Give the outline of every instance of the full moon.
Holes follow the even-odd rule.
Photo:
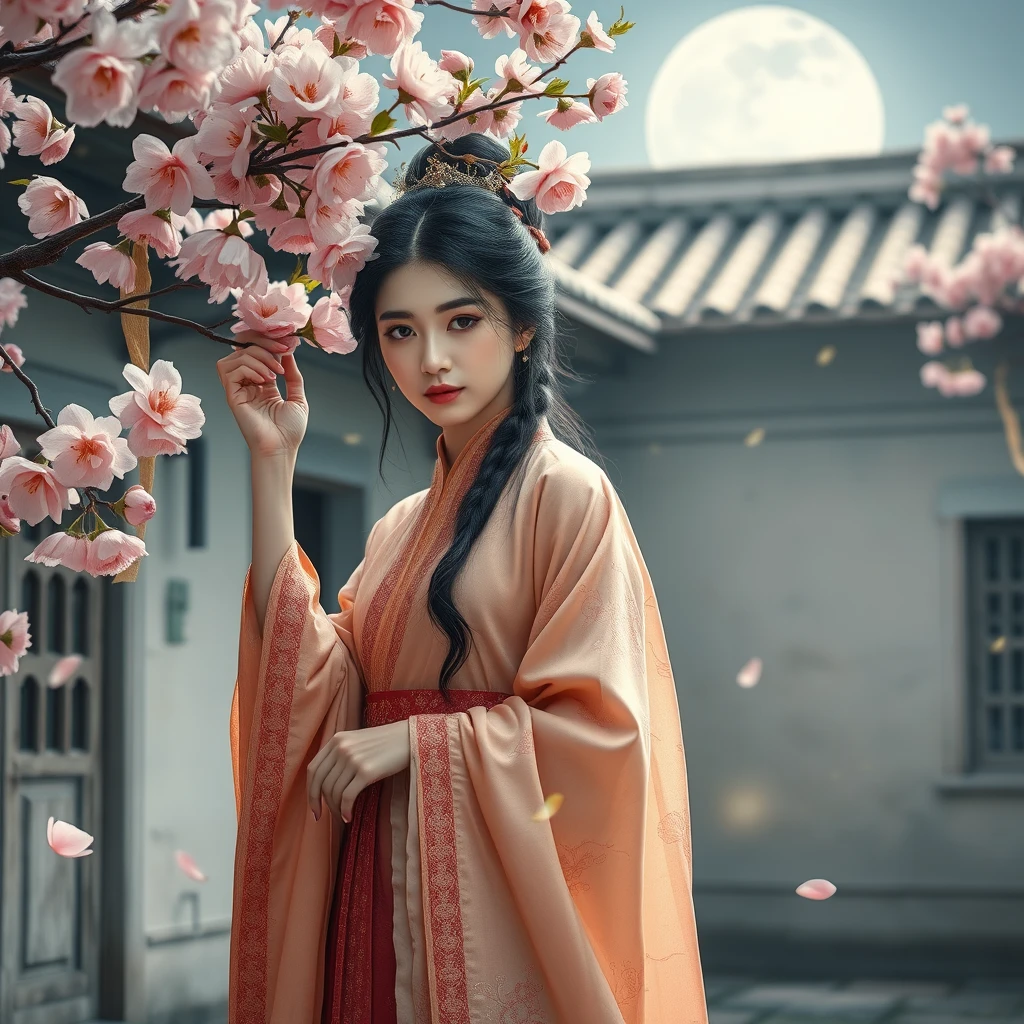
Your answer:
[[[701,24],[674,46],[655,76],[646,110],[646,145],[651,164],[657,168],[779,162],[819,158],[875,155],[881,152],[884,134],[884,105],[877,81],[863,56],[841,33],[819,19],[787,6],[766,5],[738,8]]]

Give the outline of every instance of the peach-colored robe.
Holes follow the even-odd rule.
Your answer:
[[[454,586],[454,600],[474,632],[468,660],[452,680],[452,688],[513,693],[493,708],[410,716],[411,766],[387,781],[380,804],[393,885],[398,1024],[577,1024],[708,1024],[693,909],[687,780],[676,694],[660,614],[648,571],[616,491],[600,467],[553,436],[545,418],[528,453],[522,489],[507,487]],[[363,560],[338,595],[339,612],[322,610],[317,571],[295,543],[277,569],[260,638],[246,574],[231,736],[238,816],[230,969],[230,1024],[321,1024],[327,926],[343,825],[328,811],[316,822],[308,806],[306,766],[334,732],[363,726],[364,691],[436,688],[448,640],[428,619],[426,592],[431,572],[450,542],[454,516],[507,409],[479,429],[450,467],[439,435],[432,486],[400,501],[371,528]],[[551,820],[534,820],[547,795],[565,797]]]

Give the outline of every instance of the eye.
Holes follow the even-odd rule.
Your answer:
[[[395,340],[403,340],[409,337],[413,329],[409,325],[399,324],[391,328],[385,332],[385,337]],[[409,334],[398,336],[393,333],[400,330],[407,330],[411,332]]]
[[[453,319],[450,326],[454,326],[458,324],[462,321],[469,321],[462,326],[455,329],[462,331],[470,330],[481,318],[470,314],[462,314]]]

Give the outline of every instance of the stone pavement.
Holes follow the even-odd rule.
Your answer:
[[[1020,980],[980,980],[954,984],[909,981],[865,980],[850,982],[788,982],[766,981],[751,977],[709,976],[705,981],[710,1024],[1024,1024],[1024,964]]]

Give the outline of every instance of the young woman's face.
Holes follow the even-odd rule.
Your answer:
[[[513,403],[512,361],[532,337],[532,330],[514,339],[511,330],[469,294],[466,286],[434,264],[415,262],[396,269],[385,278],[376,301],[376,322],[384,363],[405,397],[439,427],[453,427],[466,423],[476,428]],[[438,383],[462,389],[452,399],[442,402],[432,401],[425,391]],[[495,296],[487,295],[488,300],[498,311],[503,307]]]

